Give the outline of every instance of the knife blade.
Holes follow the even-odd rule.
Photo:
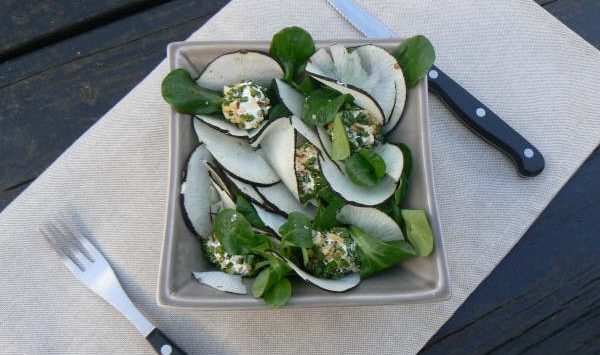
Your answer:
[[[427,77],[430,90],[439,97],[444,104],[452,111],[459,120],[474,132],[512,159],[515,163],[519,174],[525,177],[532,177],[538,175],[544,169],[545,163],[543,156],[540,151],[484,104],[446,74],[439,68],[433,65],[428,72]],[[352,0],[326,0],[348,22],[368,38],[384,38],[397,37],[394,33],[381,22],[359,6]]]

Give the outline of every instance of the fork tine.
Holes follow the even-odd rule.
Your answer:
[[[79,233],[74,231],[68,227],[61,221],[59,221],[62,230],[66,232],[72,245],[81,252],[81,254],[88,260],[84,260],[86,263],[89,259],[90,262],[94,262],[97,256],[97,251],[91,244],[88,240]]]
[[[41,233],[51,246],[59,255],[68,268],[75,274],[79,274],[85,271],[85,268],[74,261],[70,255],[66,251],[63,246],[59,245],[55,237],[51,235],[43,229],[39,228],[40,233]]]
[[[103,257],[102,255],[88,239],[79,233],[75,234],[75,235],[77,239],[88,253],[88,257],[92,257],[91,261],[96,261],[96,259],[102,259]]]
[[[48,227],[53,234],[56,241],[60,243],[59,247],[61,247],[64,254],[68,256],[75,264],[77,264],[82,271],[85,271],[86,267],[90,262],[86,256],[81,253],[78,246],[73,243],[73,238],[62,230],[57,227],[53,224],[50,224]]]

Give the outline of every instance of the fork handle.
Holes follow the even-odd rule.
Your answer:
[[[187,355],[187,353],[181,349],[160,330],[156,328],[146,336],[147,341],[149,342],[157,353],[163,355]]]

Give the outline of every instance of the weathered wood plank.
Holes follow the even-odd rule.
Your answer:
[[[596,0],[560,0],[547,4],[544,8],[555,16],[566,25],[596,47],[600,47],[600,1]]]
[[[101,1],[77,0],[60,2],[45,0],[38,1],[28,0],[5,0],[0,3],[0,51],[0,61],[2,61],[53,43],[104,24],[146,9],[166,1],[154,0],[115,0]]]
[[[166,43],[183,39],[200,26],[226,3],[226,1],[203,2],[199,1],[178,1],[163,5],[83,34],[0,65],[0,69],[10,65],[36,66],[34,59],[47,64],[43,58],[58,57],[61,52],[66,54],[56,63],[0,88],[0,132],[12,132],[0,136],[0,191],[36,176],[42,171],[69,145],[146,75],[165,55]],[[81,54],[71,51],[63,51],[64,47],[78,49]]]

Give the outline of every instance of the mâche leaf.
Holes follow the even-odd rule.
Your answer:
[[[408,185],[412,171],[412,154],[410,148],[406,145],[402,143],[398,143],[397,145],[401,150],[403,154],[403,161],[404,163],[400,183],[394,194],[394,201],[398,206],[403,201],[407,193],[408,189]]]
[[[265,225],[258,215],[257,213],[249,201],[240,194],[237,194],[236,199],[236,211],[242,214],[254,227],[261,228],[265,228]]]
[[[362,279],[370,276],[377,272],[393,266],[406,259],[416,256],[416,252],[410,244],[404,241],[397,241],[383,242],[366,234],[357,227],[350,226],[350,235],[356,241],[357,247],[357,251],[360,261],[360,275]]]
[[[283,117],[290,117],[292,114],[283,103],[277,103],[269,109],[268,116],[268,120],[272,120]]]
[[[270,268],[264,268],[258,275],[255,279],[251,287],[251,292],[255,298],[260,298],[264,294],[265,290],[269,288],[274,282],[275,276],[272,272]]]
[[[220,93],[199,87],[187,70],[179,68],[172,71],[164,78],[161,89],[163,98],[167,102],[178,112],[185,114],[208,114],[221,113],[222,97]]]
[[[280,308],[286,304],[291,296],[292,292],[292,287],[290,281],[286,278],[282,278],[269,288],[265,291],[263,296],[264,300],[270,307],[275,308]]]
[[[300,73],[306,62],[315,51],[314,41],[308,32],[301,28],[296,26],[284,28],[275,34],[272,39],[269,53],[283,65],[285,74],[283,79],[291,84]]]
[[[309,218],[300,212],[293,212],[288,215],[288,220],[278,229],[282,237],[282,241],[295,246],[303,248],[309,248],[313,246],[311,225]]]
[[[410,149],[406,144],[402,143],[397,143],[396,145],[402,150],[403,156],[403,162],[404,162],[402,175],[403,174],[409,179],[412,172],[412,153]]]
[[[312,222],[313,229],[320,230],[328,230],[334,227],[341,226],[341,223],[336,218],[338,211],[345,205],[345,201],[333,192],[328,186],[319,190],[320,203],[315,216]]]
[[[353,99],[351,95],[347,94],[343,95],[326,89],[320,89],[310,93],[306,98],[303,107],[303,121],[307,124],[312,126],[321,125],[321,126],[333,121],[336,114],[345,102],[352,102]]]
[[[332,141],[332,158],[335,160],[344,160],[350,156],[350,145],[346,134],[344,125],[341,114],[336,114],[333,122]]]
[[[237,255],[250,253],[253,249],[265,245],[268,241],[265,236],[255,235],[252,229],[252,225],[248,221],[242,214],[233,209],[224,209],[216,215],[214,225],[215,235],[227,253]]]
[[[433,233],[424,210],[402,210],[401,214],[404,222],[407,239],[414,248],[418,255],[422,257],[428,256],[433,251]]]
[[[424,77],[435,61],[435,51],[433,46],[427,37],[421,35],[417,35],[406,40],[393,51],[392,54],[396,59],[402,68],[406,81],[407,87],[412,87],[416,85],[420,79]]]
[[[378,154],[371,150],[361,148],[344,161],[346,172],[351,181],[360,186],[374,186],[385,176],[386,166],[384,161]]]

